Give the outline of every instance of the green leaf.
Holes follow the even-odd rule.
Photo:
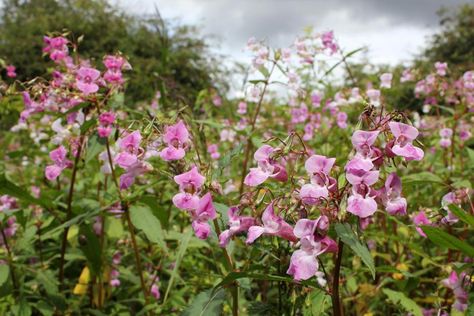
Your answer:
[[[83,102],[71,108],[67,111],[63,113],[62,112],[62,116],[66,116],[70,114],[78,111],[82,109],[91,105],[89,102]]]
[[[423,231],[431,241],[437,245],[442,247],[461,251],[466,255],[470,257],[474,257],[474,247],[473,247],[457,238],[436,227],[428,226],[422,226]]]
[[[134,226],[138,229],[142,230],[148,239],[153,242],[158,244],[162,249],[166,251],[167,247],[163,237],[164,236],[161,225],[160,221],[155,217],[148,206],[140,205],[134,205],[130,207],[130,212],[131,220]]]
[[[401,179],[404,184],[410,184],[429,183],[435,183],[444,184],[442,179],[438,176],[430,172],[419,172],[421,173],[412,174],[405,176]]]
[[[210,289],[203,292],[196,296],[191,305],[183,312],[182,316],[210,316],[214,315],[217,316],[222,315],[222,310],[223,304],[225,297],[225,293],[224,288],[214,292]]]
[[[388,298],[393,304],[397,305],[401,305],[402,308],[408,312],[412,313],[415,316],[423,316],[421,308],[416,304],[416,302],[411,299],[407,297],[406,297],[404,293],[395,291],[388,289],[383,289],[384,294],[388,296]]]
[[[80,237],[79,244],[81,245],[81,249],[87,259],[88,265],[93,275],[98,275],[100,272],[101,266],[100,243],[98,238],[89,225],[82,225],[79,231],[79,239]]]
[[[363,245],[353,231],[348,223],[343,224],[338,222],[335,226],[336,233],[341,240],[351,248],[354,253],[360,257],[364,263],[369,269],[371,273],[373,278],[375,279],[375,267],[373,259],[366,245]]]
[[[328,295],[323,291],[318,289],[315,289],[310,293],[311,309],[312,316],[319,316],[323,314],[326,308],[326,303],[330,301],[330,296]]]
[[[3,264],[1,265],[0,266],[0,287],[4,285],[7,281],[9,277],[10,270],[8,265],[4,264]]]
[[[294,279],[288,276],[274,275],[269,274],[257,273],[241,271],[242,272],[231,272],[225,276],[223,280],[214,287],[214,291],[222,287],[232,284],[236,280],[243,278],[247,278],[251,279],[260,280],[274,281],[292,283],[296,283],[310,287],[315,288],[319,288],[318,284],[314,281],[309,281],[307,280],[295,282]]]
[[[44,199],[39,199],[35,198],[12,182],[7,179],[4,174],[0,174],[0,194],[5,194],[19,199],[26,202],[33,204],[42,206],[46,208],[51,208],[51,202]]]
[[[454,204],[450,204],[448,207],[449,210],[457,217],[464,222],[472,227],[474,227],[474,216],[473,216],[469,214],[465,211],[456,205]]]
[[[102,151],[103,151],[104,147],[102,143],[101,144],[101,139],[96,135],[94,135],[88,139],[88,147],[87,152],[85,158],[85,162],[86,164],[90,162],[92,160],[96,159],[98,154]]]
[[[84,122],[81,126],[80,130],[82,135],[84,135],[92,126],[96,125],[97,119],[96,121],[95,117]]]
[[[170,289],[172,288],[174,280],[177,276],[179,267],[188,247],[189,242],[193,232],[190,228],[186,233],[181,240],[176,259],[174,267],[169,280],[167,289],[166,290],[163,302],[164,305],[168,297]]]

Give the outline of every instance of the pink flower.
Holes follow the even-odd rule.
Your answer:
[[[96,69],[87,67],[80,67],[76,74],[76,87],[82,92],[86,95],[97,92],[99,88],[96,82],[97,82],[100,76],[100,72]]]
[[[321,105],[322,97],[319,92],[315,91],[313,91],[311,95],[311,100],[313,107],[320,107]]]
[[[401,83],[412,81],[414,80],[414,76],[411,70],[412,69],[405,69],[403,72],[401,77],[400,80]]]
[[[380,90],[372,89],[368,89],[366,92],[367,97],[369,98],[369,102],[375,106],[376,107],[380,106],[380,94],[381,96]]]
[[[421,160],[424,156],[423,150],[417,147],[413,146],[412,141],[415,140],[418,135],[418,130],[414,127],[403,123],[393,122],[389,122],[389,126],[392,133],[395,137],[394,145],[391,149],[392,152],[397,155],[403,157],[408,161],[413,160]]]
[[[99,116],[99,120],[100,124],[105,125],[103,126],[111,125],[114,123],[115,119],[116,118],[114,113],[110,112],[104,112]]]
[[[311,183],[303,185],[299,193],[302,202],[308,205],[314,205],[319,203],[320,199],[325,199],[329,196],[329,191],[334,187],[336,180],[328,176],[335,162],[335,158],[329,158],[319,155],[313,155],[305,161],[305,167],[306,170],[310,176]]]
[[[253,217],[239,216],[238,214],[239,210],[238,207],[230,207],[228,213],[229,220],[228,223],[228,229],[223,231],[219,236],[219,245],[222,247],[226,247],[232,237],[237,234],[241,232],[247,231],[250,227],[255,225],[255,220]]]
[[[222,98],[218,95],[214,95],[212,98],[212,102],[214,106],[219,107],[222,105]]]
[[[156,300],[159,300],[161,296],[159,289],[159,286],[155,283],[151,286],[150,293]]]
[[[163,135],[163,140],[168,146],[160,152],[160,156],[163,160],[168,161],[177,160],[182,159],[185,155],[185,149],[189,140],[189,133],[183,121],[181,120],[174,125],[168,126],[166,127],[164,137]]]
[[[337,125],[342,129],[348,128],[347,127],[347,121],[348,115],[344,112],[339,112],[337,115]]]
[[[255,152],[254,157],[258,164],[258,168],[250,168],[249,174],[245,177],[244,182],[246,185],[253,186],[257,186],[266,181],[269,177],[273,178],[278,181],[285,182],[288,178],[287,173],[285,168],[274,159],[270,156],[275,152],[274,148],[268,145],[263,145]]]
[[[220,153],[218,152],[218,148],[217,144],[212,144],[208,146],[207,150],[208,152],[211,156],[211,158],[215,160],[220,158]]]
[[[369,187],[376,183],[379,175],[379,171],[366,171],[362,169],[349,169],[346,174],[346,177],[349,183],[353,184],[352,191],[352,195],[348,199],[347,211],[361,218],[365,218],[374,214],[377,209],[377,204],[375,200],[376,192]]]
[[[191,170],[182,174],[178,175],[174,177],[174,181],[179,185],[179,189],[184,192],[188,192],[193,193],[198,192],[201,187],[204,183],[205,181],[205,177],[200,174],[195,165]]]
[[[134,154],[138,153],[139,146],[142,138],[142,137],[139,130],[133,132],[128,134],[124,137],[118,140],[119,145],[121,149],[129,153],[133,153]]]
[[[240,103],[239,101],[237,113],[243,115],[247,113],[247,103],[243,101],[241,101]]]
[[[212,202],[212,198],[209,192],[203,196],[199,201],[196,210],[191,212],[192,220],[192,226],[194,230],[197,237],[201,239],[206,239],[210,232],[210,226],[207,221],[215,219],[217,215],[216,210]]]
[[[393,76],[391,73],[385,73],[380,76],[381,85],[380,83],[380,88],[387,88],[387,89],[391,88],[391,84]]]
[[[435,62],[435,66],[437,74],[440,76],[445,76],[448,66],[446,62]]]
[[[136,177],[140,176],[141,175],[154,169],[152,167],[149,163],[141,161],[137,161],[137,162],[127,167],[126,168],[126,172],[120,176],[120,188],[121,190],[128,189],[134,182]]]
[[[373,145],[375,142],[380,131],[365,131],[359,130],[354,132],[351,139],[353,146],[357,152],[353,159],[350,160],[346,165],[346,170],[351,169],[361,169],[366,171],[371,170],[374,166],[374,161],[378,158],[379,154],[375,147]]]
[[[407,202],[405,198],[401,197],[402,187],[401,181],[399,177],[395,173],[391,173],[387,178],[384,186],[381,191],[381,198],[387,212],[391,215],[406,215],[407,211]]]
[[[198,207],[200,199],[198,198],[200,197],[195,194],[193,194],[184,192],[180,192],[173,196],[172,200],[174,205],[178,208],[184,210],[190,211],[194,210]]]
[[[45,53],[49,53],[50,57],[53,61],[58,62],[62,60],[65,60],[68,55],[68,46],[67,48],[68,40],[65,38],[60,36],[58,37],[50,37],[46,36],[42,39],[46,45],[43,49],[44,54]]]
[[[442,284],[452,290],[455,297],[455,301],[453,305],[454,308],[462,312],[466,310],[468,306],[468,293],[466,289],[469,284],[469,276],[467,276],[465,272],[461,272],[459,275],[454,271],[452,271],[449,277],[443,280],[442,279]]]
[[[325,236],[329,227],[329,222],[327,217],[324,215],[315,220],[301,219],[296,223],[294,230],[294,235],[300,239],[300,249],[295,251],[292,255],[290,261],[290,265],[286,273],[292,275],[295,280],[306,280],[316,275],[319,267],[317,257],[323,253],[328,252],[333,252],[337,251],[337,245],[333,240],[326,236]]]
[[[51,151],[49,155],[54,164],[52,165],[48,165],[45,170],[45,175],[47,179],[51,181],[56,179],[62,172],[63,170],[69,166],[71,162],[67,159],[66,158],[67,153],[66,149],[62,146],[61,146],[56,149],[52,151]]]
[[[417,231],[421,236],[426,238],[427,237],[426,235],[420,226],[428,226],[432,225],[431,221],[427,218],[426,214],[422,211],[420,211],[417,215],[413,217],[413,221],[416,226],[417,226],[416,229]]]
[[[251,226],[249,229],[247,238],[246,243],[249,244],[253,243],[256,239],[263,235],[278,236],[282,238],[286,239],[290,241],[296,241],[297,239],[293,232],[293,227],[285,221],[282,217],[275,215],[274,211],[273,202],[271,202],[264,211],[262,215],[262,220],[263,226]]]
[[[15,78],[17,76],[16,71],[16,67],[12,65],[8,65],[7,67],[6,65],[7,76],[10,78]]]

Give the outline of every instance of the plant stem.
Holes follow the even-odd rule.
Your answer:
[[[338,250],[333,276],[332,295],[331,295],[333,310],[333,315],[336,316],[343,316],[343,314],[340,301],[339,292],[339,278],[342,260],[343,248],[343,242],[339,239],[338,246]]]
[[[238,286],[237,282],[234,281],[231,289],[232,299],[233,297],[232,310],[232,315],[234,316],[238,316],[239,312],[239,305],[238,290]],[[225,256],[228,268],[231,272],[234,269],[232,260],[226,249],[227,248],[222,248]],[[214,219],[213,222],[215,229],[217,235],[219,236],[221,232],[219,227],[218,224],[217,219]]]
[[[77,150],[73,168],[72,173],[68,196],[67,201],[66,222],[71,219],[72,211],[72,202],[77,171],[80,158],[82,152],[82,148],[84,139],[82,135],[80,137],[78,149]],[[64,282],[64,272],[65,256],[67,245],[67,237],[69,229],[69,226],[64,228],[62,239],[60,260],[59,273],[59,288],[63,290]]]
[[[7,251],[8,258],[10,269],[10,273],[11,275],[14,292],[18,294],[19,289],[18,284],[16,278],[14,265],[13,261],[13,257],[7,239],[7,237],[4,231],[3,225],[1,225],[0,229],[4,244]]]
[[[240,188],[239,194],[242,195],[244,186],[244,181],[248,163],[252,143],[251,140],[251,135],[254,131],[256,122],[259,114],[265,93],[269,84],[269,80],[273,72],[277,62],[274,62],[268,76],[265,81],[263,90],[259,100],[253,117],[251,123],[251,127],[245,150],[244,161],[242,169],[241,177]]]
[[[108,160],[110,167],[113,181],[116,187],[121,203],[124,208],[124,212],[131,237],[132,245],[134,253],[136,266],[138,272],[142,290],[144,297],[146,305],[149,303],[148,292],[143,276],[140,254],[138,250],[134,229],[134,227],[131,221],[128,205],[124,202],[123,197],[121,193],[120,187],[116,176],[113,164],[112,159],[109,142],[107,137],[106,142],[106,148],[107,152]]]

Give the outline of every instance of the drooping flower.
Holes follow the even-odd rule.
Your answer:
[[[266,181],[270,177],[276,180],[283,182],[287,181],[288,177],[285,167],[276,161],[272,156],[276,149],[268,145],[263,145],[254,153],[254,158],[257,162],[258,166],[257,168],[250,168],[250,171],[245,178],[244,181],[245,184],[251,186],[257,186]]]
[[[380,88],[385,88],[389,89],[391,88],[391,84],[393,76],[392,73],[385,73],[380,76],[381,85],[380,83]]]
[[[408,161],[413,160],[420,161],[424,156],[423,150],[417,147],[413,146],[412,142],[415,140],[419,133],[415,127],[403,123],[393,122],[389,122],[389,126],[391,131],[395,138],[393,146],[391,149],[392,152],[397,155],[403,157]]]
[[[379,158],[380,154],[377,150],[375,146],[373,146],[379,134],[379,131],[368,131],[356,130],[353,134],[351,139],[353,146],[356,151],[356,155],[346,164],[346,170],[353,169],[371,170],[374,166],[374,162]]]
[[[366,218],[373,215],[377,209],[377,204],[375,200],[376,192],[370,186],[376,183],[380,172],[376,170],[370,171],[366,171],[362,169],[349,169],[346,174],[346,177],[349,183],[352,184],[352,195],[348,199],[347,211],[361,218]]]
[[[300,239],[300,248],[293,253],[290,260],[290,265],[286,273],[292,275],[295,280],[306,280],[316,275],[318,271],[319,266],[317,257],[326,252],[336,252],[338,247],[336,243],[330,238],[326,236],[327,231],[329,227],[329,219],[324,215],[315,220],[301,219],[296,223],[294,230],[295,236]]]
[[[228,211],[228,215],[229,219],[228,224],[228,229],[223,231],[219,236],[219,245],[222,247],[226,247],[232,237],[237,234],[248,230],[250,227],[255,225],[255,220],[253,217],[245,216],[238,216],[239,208],[237,207],[231,207]]]
[[[184,192],[189,192],[193,193],[198,192],[201,187],[204,183],[205,181],[205,177],[200,174],[196,166],[195,165],[192,169],[182,174],[178,175],[174,177],[174,181],[179,185],[179,189]]]
[[[15,78],[17,76],[16,71],[16,67],[12,65],[8,65],[7,67],[6,65],[7,76],[10,78]]]
[[[328,176],[335,162],[335,158],[329,158],[319,155],[313,155],[305,161],[305,167],[306,170],[310,176],[310,183],[302,186],[299,193],[302,202],[308,205],[315,205],[322,199],[326,199],[329,195],[329,191],[335,187],[336,180]]]
[[[220,154],[218,150],[218,145],[216,144],[210,144],[207,149],[207,150],[210,155],[212,159],[216,160],[220,158]]]
[[[184,122],[181,120],[174,125],[168,126],[165,129],[165,133],[163,137],[163,141],[168,145],[160,152],[160,156],[163,160],[168,161],[177,160],[182,159],[185,155],[185,149],[189,140],[189,133]]]
[[[285,221],[281,216],[275,215],[274,208],[274,204],[272,201],[266,208],[262,215],[262,220],[263,226],[252,226],[249,228],[246,243],[249,244],[253,243],[256,239],[263,235],[277,236],[286,239],[290,241],[297,241],[297,239],[293,232],[293,227]]]
[[[192,226],[194,230],[197,237],[201,239],[205,239],[209,236],[210,230],[210,226],[208,221],[215,219],[217,215],[215,207],[213,204],[211,195],[209,192],[203,196],[199,201],[197,207],[195,211],[191,211],[192,221]]]
[[[391,173],[387,178],[384,187],[380,191],[380,195],[382,202],[385,207],[387,212],[391,215],[406,215],[407,209],[407,203],[406,199],[401,196],[402,188],[401,180],[395,173]]]
[[[450,147],[452,142],[451,139],[451,138],[453,134],[453,130],[449,128],[444,128],[439,131],[439,135],[441,136],[440,143],[439,143],[441,147],[446,148]]]
[[[99,88],[97,82],[100,77],[100,72],[96,69],[88,67],[80,67],[76,74],[76,86],[84,95],[88,95],[97,92]]]
[[[50,152],[49,156],[53,163],[52,165],[48,165],[45,170],[45,175],[47,179],[51,181],[56,179],[62,172],[63,170],[69,166],[71,162],[66,158],[67,154],[67,153],[66,149],[62,146],[61,146]]]
[[[374,105],[376,107],[380,106],[380,94],[381,96],[380,90],[374,89],[368,89],[366,92],[366,94],[369,99],[370,103]]]
[[[447,71],[448,66],[446,62],[435,62],[436,73],[440,76],[445,76]]]
[[[457,310],[462,312],[466,310],[468,306],[468,293],[466,289],[468,284],[471,283],[467,280],[469,279],[465,272],[462,272],[458,275],[456,271],[452,271],[449,277],[443,280],[442,279],[442,284],[452,290],[455,297],[455,301],[453,307]]]
[[[427,237],[426,235],[420,226],[428,226],[432,225],[431,221],[429,220],[424,211],[420,211],[418,214],[413,217],[413,223],[415,224],[417,232],[423,237]]]

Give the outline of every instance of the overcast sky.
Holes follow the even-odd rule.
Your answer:
[[[155,4],[165,19],[174,19],[186,24],[200,25],[203,34],[216,36],[220,44],[218,51],[240,61],[244,60],[242,49],[249,37],[254,36],[259,39],[266,39],[273,47],[286,47],[292,43],[296,35],[301,34],[305,26],[313,26],[319,31],[334,30],[340,45],[347,51],[366,45],[369,49],[369,57],[372,62],[393,64],[408,60],[424,46],[427,37],[438,29],[438,20],[436,12],[441,6],[451,7],[467,1],[462,0],[317,0],[109,0],[118,4],[130,12],[139,13],[153,13]]]

